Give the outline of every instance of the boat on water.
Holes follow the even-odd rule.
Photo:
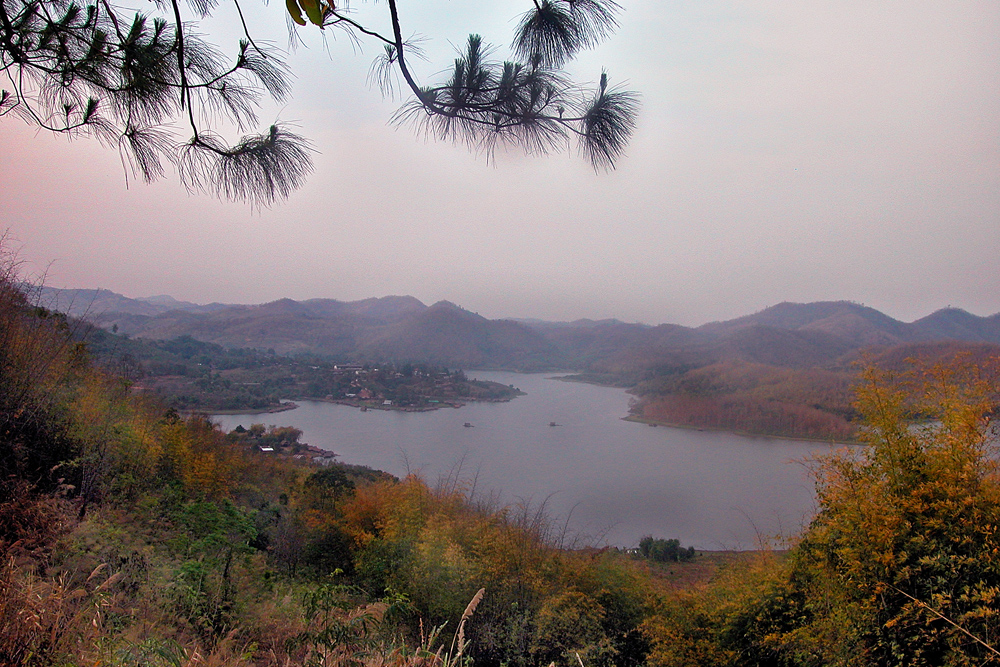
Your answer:
[[[472,428],[473,426],[470,422],[466,422],[462,425],[467,428]]]

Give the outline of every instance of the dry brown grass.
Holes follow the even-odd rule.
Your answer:
[[[0,665],[29,665],[54,663],[69,657],[81,657],[91,653],[103,634],[103,622],[106,612],[116,601],[112,591],[118,576],[104,577],[104,567],[97,568],[83,582],[73,582],[64,577],[48,580],[42,579],[26,568],[19,568],[10,556],[0,569]]]

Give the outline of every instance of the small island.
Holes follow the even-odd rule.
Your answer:
[[[362,409],[395,410],[412,412],[429,411],[447,407],[459,408],[469,401],[488,402],[506,402],[524,393],[512,386],[486,380],[468,379],[463,371],[432,370],[407,364],[402,371],[386,364],[374,369],[356,368],[349,384],[338,383],[336,393],[310,399],[346,405]]]

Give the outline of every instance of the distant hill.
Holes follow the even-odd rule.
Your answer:
[[[360,352],[362,357],[400,361],[419,359],[429,363],[471,368],[502,367],[533,370],[558,366],[561,359],[558,349],[538,332],[522,324],[509,320],[489,320],[446,301],[441,301],[384,329],[377,337],[360,343]]]
[[[973,342],[985,342],[996,343],[1000,342],[1000,314],[996,314],[990,317],[978,317],[958,308],[945,308],[937,311],[916,321],[911,325],[919,331],[919,340],[929,341],[938,340],[957,340]]]
[[[853,437],[852,389],[862,354],[879,365],[903,370],[913,358],[932,364],[962,355],[973,361],[1000,354],[1000,316],[978,317],[958,309],[943,309],[912,323],[902,323],[874,309],[847,301],[803,304],[782,303],[755,314],[724,322],[710,323],[694,330],[704,337],[701,343],[672,349],[650,357],[648,351],[632,347],[622,350],[602,363],[618,362],[605,372],[628,374],[636,381],[632,390],[640,399],[632,408],[633,416],[647,421],[775,435],[844,440]]]
[[[854,358],[860,349],[883,348],[923,341],[947,340],[1000,343],[1000,315],[982,318],[957,309],[942,310],[913,323],[900,322],[872,308],[845,301],[802,304],[782,303],[754,314],[723,322],[713,322],[694,328],[671,325],[650,326],[619,323],[584,325],[578,323],[531,325],[563,348],[563,353],[577,362],[579,367],[602,373],[618,373],[632,375],[655,372],[659,369],[702,366],[711,363],[737,361],[795,368],[835,365],[845,357]]]
[[[356,361],[413,361],[440,364],[458,368],[512,368],[522,370],[542,370],[569,366],[555,345],[536,331],[513,320],[489,320],[445,301],[429,306],[410,296],[391,296],[346,302],[329,299],[292,300],[284,299],[257,305],[216,304],[201,306],[163,296],[136,300],[105,290],[62,290],[46,288],[37,295],[39,304],[86,319],[99,326],[126,335],[154,340],[169,340],[184,336],[230,348],[253,348],[287,355],[303,353]]]
[[[896,330],[905,325],[872,308],[847,301],[835,301],[831,302],[814,302],[805,304],[785,302],[772,306],[757,313],[722,322],[711,323],[701,326],[702,330],[718,333],[730,331],[749,326],[768,326],[783,329],[795,330],[824,321],[836,321],[846,315],[868,322],[874,327],[887,331]]]
[[[987,317],[978,317],[958,308],[944,308],[911,323],[898,321],[872,308],[847,301],[803,303],[783,302],[754,314],[723,322],[716,322],[704,325],[698,329],[721,337],[741,329],[754,326],[762,326],[795,331],[822,331],[849,342],[852,346],[890,345],[929,340],[960,340],[970,342],[988,342],[1000,344],[1000,314]]]
[[[26,286],[26,291],[32,295],[39,305],[80,318],[96,321],[110,314],[123,314],[145,316],[152,316],[174,310],[179,310],[202,313],[216,311],[228,305],[215,303],[203,305],[178,300],[166,295],[161,295],[143,298],[132,298],[104,289],[64,289]]]
[[[163,296],[134,300],[106,290],[41,290],[39,301],[132,337],[168,341],[184,336],[230,348],[250,348],[285,355],[305,354],[356,362],[427,363],[454,368],[503,369],[526,371],[577,370],[583,379],[630,388],[639,399],[632,410],[636,419],[773,434],[844,439],[852,433],[851,383],[861,354],[898,367],[909,357],[943,358],[961,352],[974,356],[1000,354],[1000,314],[982,318],[956,308],[943,309],[910,323],[900,322],[870,307],[847,301],[779,304],[750,315],[695,327],[627,323],[612,319],[553,322],[538,320],[490,320],[445,300],[429,306],[410,296],[390,296],[345,302],[331,299],[281,300],[256,305],[194,304]]]
[[[38,296],[39,303],[132,336],[165,340],[185,335],[227,347],[271,349],[280,354],[311,353],[356,360],[420,361],[462,367],[487,367],[526,370],[575,369],[639,380],[646,375],[722,362],[748,362],[791,368],[805,368],[834,365],[860,350],[942,340],[1000,344],[1000,314],[982,318],[955,308],[943,309],[911,323],[900,322],[872,308],[848,301],[781,303],[750,315],[695,327],[666,324],[652,326],[609,319],[556,322],[537,320],[489,320],[444,300],[429,307],[411,296],[389,296],[348,302],[321,298],[299,301],[283,299],[259,305],[194,304],[163,295],[135,300],[107,290],[62,290],[43,287]]]

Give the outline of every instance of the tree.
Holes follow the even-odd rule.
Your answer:
[[[617,26],[616,15],[620,8],[613,0],[533,0],[534,6],[521,16],[512,45],[513,54],[521,61],[492,62],[480,35],[470,35],[466,48],[455,60],[448,79],[437,86],[420,87],[407,65],[407,54],[415,52],[412,44],[403,40],[395,0],[388,0],[393,32],[388,37],[363,29],[326,0],[298,0],[300,4],[319,3],[316,25],[354,28],[383,42],[384,52],[372,68],[383,89],[389,88],[388,72],[396,65],[415,97],[397,113],[397,120],[411,120],[432,135],[467,142],[470,146],[491,152],[498,143],[516,145],[530,152],[547,152],[573,134],[580,139],[582,150],[596,167],[612,167],[623,152],[634,127],[637,99],[634,93],[608,88],[607,73],[602,73],[598,90],[590,95],[579,90],[562,74],[562,66],[580,51],[596,44]],[[303,25],[305,20],[295,15],[295,0],[287,0],[293,19]]]
[[[262,134],[245,136],[231,147],[195,120],[206,115],[222,115],[235,122],[241,130],[257,122],[254,113],[263,92],[280,101],[289,91],[287,68],[276,56],[257,47],[249,37],[241,42],[231,62],[221,52],[194,34],[192,25],[184,22],[177,0],[162,4],[171,11],[171,18],[137,13],[133,16],[103,0],[81,5],[72,0],[0,0],[0,69],[12,89],[0,88],[0,116],[14,115],[45,130],[72,135],[89,134],[105,144],[117,147],[133,173],[149,181],[163,175],[165,161],[176,163],[183,182],[190,187],[215,190],[219,195],[266,204],[296,188],[311,169],[309,143],[278,123]],[[188,122],[192,136],[183,142],[166,126],[177,119]],[[215,6],[214,0],[192,0],[190,6],[199,17],[206,17]]]
[[[1000,360],[973,363],[960,358],[948,363],[896,374],[873,366],[864,370],[855,403],[864,423],[860,435],[867,448],[828,456],[817,469],[819,512],[790,556],[787,576],[779,577],[728,619],[727,647],[743,657],[737,664],[763,664],[763,656],[769,656],[770,664],[809,665],[950,665],[995,664],[1000,656],[996,643],[1000,625],[1000,474],[997,457],[997,431],[990,421],[998,407]]]
[[[276,51],[253,41],[238,0],[234,0],[245,35],[230,57],[196,35],[197,20],[210,16],[219,0],[190,0],[183,12],[178,0],[159,0],[156,13],[130,12],[101,0],[0,0],[0,71],[7,79],[0,90],[0,116],[15,116],[41,129],[73,136],[88,135],[118,149],[131,173],[150,182],[164,174],[164,164],[173,162],[185,186],[264,206],[296,189],[312,169],[310,143],[280,122],[228,145],[206,119],[223,117],[243,132],[257,123],[255,112],[264,95],[282,101],[289,93],[289,70]],[[397,70],[414,96],[396,115],[397,122],[409,122],[437,137],[462,141],[488,153],[499,144],[517,145],[529,152],[544,153],[577,135],[582,149],[596,167],[612,167],[623,152],[635,124],[636,94],[611,88],[604,73],[597,90],[587,94],[568,80],[561,68],[581,50],[593,46],[617,26],[615,0],[539,0],[521,17],[511,49],[520,62],[493,62],[480,36],[472,35],[445,83],[421,87],[410,68],[411,57],[420,54],[413,40],[404,40],[397,0],[387,0],[391,32],[383,34],[354,20],[347,0],[286,0],[286,8],[294,23],[345,30],[354,41],[373,40],[383,47],[372,68],[373,78],[388,92]]]
[[[854,667],[895,666],[958,667],[999,664],[1000,660],[1000,470],[998,431],[992,420],[1000,407],[1000,359],[956,357],[935,365],[916,363],[903,373],[867,366],[860,375],[855,406],[862,420],[860,437],[865,446],[842,450],[819,459],[816,466],[818,512],[797,545],[786,554],[761,554],[723,569],[706,589],[677,595],[646,628],[654,646],[648,663],[655,666],[700,665],[799,667]]]
[[[997,466],[997,431],[990,421],[998,406],[1000,359],[980,363],[960,358],[950,362],[897,375],[875,367],[864,370],[856,404],[865,425],[860,437],[868,446],[862,454],[832,457],[820,469],[818,492],[820,510],[800,546],[802,579],[812,580],[827,599],[840,599],[835,615],[838,623],[849,617],[851,641],[863,651],[864,664],[965,665],[997,660],[1000,652],[985,642],[996,642],[1000,609],[1000,545],[996,531],[1000,520],[1000,471]],[[817,626],[827,625],[826,613],[817,613]]]
[[[639,553],[645,558],[658,562],[675,562],[688,561],[694,558],[696,552],[693,547],[683,548],[678,539],[655,539],[651,536],[645,536],[639,542]]]

